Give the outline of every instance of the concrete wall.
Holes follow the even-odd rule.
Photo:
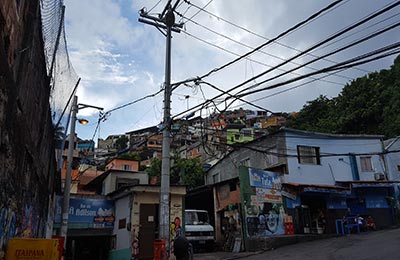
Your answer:
[[[320,154],[347,154],[352,153],[356,154],[378,153],[382,152],[382,146],[379,138],[337,138],[329,138],[325,136],[313,136],[309,137],[290,132],[286,142],[286,149],[289,154],[294,155],[293,157],[288,157],[288,168],[289,174],[285,176],[285,181],[289,182],[309,184],[327,184],[334,185],[336,181],[349,181],[353,179],[350,159],[348,155],[321,157],[321,161],[319,165],[307,164],[299,164],[297,156],[297,145],[320,147]],[[368,172],[362,172],[360,160],[360,156],[356,155],[356,159],[360,180],[374,180],[374,172],[384,173],[383,162],[378,155],[372,155],[372,166],[375,170]]]
[[[41,29],[39,1],[0,1],[0,212],[7,213],[7,217],[2,225],[6,226],[6,232],[1,233],[0,260],[9,237],[45,237],[47,231],[52,228],[52,221],[47,219],[51,217],[53,193],[55,186],[55,163],[52,121],[49,105],[49,96],[50,90],[49,79],[46,75],[46,70]]]
[[[277,154],[280,147],[284,147],[284,138],[283,140],[279,134],[275,136],[272,136],[263,138],[258,141],[252,142],[250,146],[258,148],[260,150],[266,151],[265,153],[256,151],[251,149],[242,148],[230,153],[223,159],[206,173],[206,184],[212,184],[225,181],[234,178],[238,177],[239,171],[239,166],[242,165],[250,167],[264,169],[272,166],[286,163],[286,157],[278,156]]]
[[[115,220],[113,233],[116,237],[115,250],[119,250],[128,249],[130,250],[131,240],[130,235],[130,231],[128,230],[128,226],[131,221],[130,216],[131,218],[130,212],[131,208],[130,201],[130,197],[129,195],[116,200],[115,201]],[[119,227],[119,222],[123,223],[125,220],[125,226]]]
[[[117,178],[135,179],[139,179],[139,184],[147,184],[149,183],[148,174],[144,172],[111,172],[105,179],[103,182],[104,188],[102,192],[103,195],[106,195],[116,190],[116,186]]]

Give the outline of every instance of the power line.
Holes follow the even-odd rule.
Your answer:
[[[323,73],[327,73],[332,71],[346,69],[344,68],[349,68],[370,62],[397,53],[396,51],[389,53],[367,60],[361,61],[357,63],[350,64],[355,59],[350,59],[344,62],[322,69],[318,71],[306,74],[302,76],[269,86],[260,90],[256,90],[239,95],[238,97],[244,97],[244,96],[269,89],[275,88],[281,86],[303,79],[307,77]],[[178,117],[184,114],[197,109],[211,102],[208,100],[203,103],[175,115],[174,118]],[[239,84],[226,92],[229,92],[237,88],[243,84]],[[219,98],[224,94],[219,94],[213,98]],[[379,51],[383,52],[386,49],[382,48],[376,51]],[[386,46],[386,48],[395,48],[395,46]],[[366,55],[373,55],[374,52],[371,52]],[[358,59],[362,59],[359,57],[364,57],[364,55],[356,57]],[[260,85],[264,82],[261,82],[255,85]]]
[[[198,78],[204,78],[209,76],[212,74],[225,68],[250,55],[262,48],[279,39],[293,31],[302,26],[308,22],[314,19],[326,11],[327,11],[332,8],[336,5],[343,1],[344,0],[336,0],[336,1],[332,3],[315,13],[310,16],[306,19],[298,23],[280,34],[272,39],[271,39],[250,51],[239,57],[219,67],[214,69],[209,72]],[[188,82],[193,81],[193,79],[190,79],[171,84],[175,86]]]
[[[222,21],[232,26],[240,29],[250,34],[254,35],[267,41],[271,40],[270,39],[258,33],[256,33],[242,26],[236,24],[222,17],[210,12],[206,10],[202,10],[204,12],[220,21]],[[289,45],[283,43],[277,40],[273,43],[292,50],[293,50],[297,52],[304,52],[301,50],[296,48]],[[192,3],[187,1],[184,2],[188,3],[191,7],[192,6],[199,9],[199,7]],[[365,70],[358,68],[354,68],[356,69],[366,73],[369,73],[370,71]],[[319,57],[316,55],[311,53],[307,53],[306,56]],[[328,59],[322,59],[331,63],[338,63],[334,61]]]
[[[309,73],[299,77],[288,80],[284,82],[278,83],[264,88],[251,91],[236,96],[242,97],[263,91],[268,89],[272,89],[284,85],[303,79],[309,76],[328,72],[352,67],[367,63],[372,61],[396,54],[400,51],[395,49],[400,47],[400,42],[396,42],[398,43],[391,44],[379,49],[357,57],[325,68],[318,71]],[[385,52],[389,51],[393,50],[380,56],[376,57],[363,61],[361,61],[362,59]],[[269,80],[265,80],[256,85],[260,85],[264,83]],[[356,64],[355,61],[359,61]]]
[[[197,40],[214,47],[219,49],[236,56],[240,57],[241,55],[234,52],[230,51],[225,48],[202,39],[189,33],[185,31],[183,31],[185,34]],[[238,44],[251,49],[255,48],[246,44],[235,40],[230,37],[229,37],[197,23],[198,22],[193,22],[196,24],[218,35]],[[266,52],[261,50],[257,50],[259,52],[277,59],[284,61],[284,58]],[[244,58],[255,63],[266,66],[271,68],[273,66],[250,58]],[[320,80],[327,83],[339,85],[343,85],[342,83],[326,80]],[[350,80],[352,78],[344,76],[340,75],[336,75],[336,76]],[[306,68],[314,70],[318,70],[316,68],[305,66]],[[288,70],[285,70],[281,68],[278,69],[278,70],[286,72]],[[290,62],[296,65],[300,65],[300,63],[292,62]],[[292,72],[291,73],[296,75],[300,75],[302,74]]]
[[[380,31],[374,33],[349,44],[343,47],[337,49],[329,53],[323,55],[319,57],[307,62],[300,66],[287,71],[281,74],[275,76],[263,81],[263,83],[274,80],[291,72],[299,69],[317,61],[325,57],[327,57],[335,54],[352,47],[370,39],[380,35],[397,27],[400,26],[400,22],[397,22],[397,23],[390,26]],[[254,86],[255,85],[252,86],[244,89],[238,93],[248,90]]]
[[[306,50],[300,53],[277,65],[272,68],[265,71],[237,85],[227,91],[230,92],[268,73],[275,69],[280,67],[310,51],[317,48],[322,45],[353,29],[386,12],[392,9],[400,4],[400,1],[397,2],[375,12],[367,16],[363,19],[345,28],[329,37],[310,47]],[[304,74],[308,76],[300,76],[293,80],[287,81],[283,83],[279,83],[272,86],[276,87],[291,83],[298,80],[302,79],[306,77],[311,76],[322,73],[325,73],[320,71],[315,72],[306,74]],[[221,94],[215,97],[218,98],[224,94]],[[338,64],[331,66],[333,69]],[[254,85],[257,86],[263,83],[259,83]],[[326,73],[330,71],[325,71]],[[196,107],[192,108],[195,109]]]

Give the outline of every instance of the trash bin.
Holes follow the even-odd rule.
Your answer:
[[[163,239],[156,239],[154,242],[154,255],[153,259],[156,260],[166,260],[166,247],[165,240]]]

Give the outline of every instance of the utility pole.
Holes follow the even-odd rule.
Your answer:
[[[88,108],[94,108],[100,110],[104,108],[95,106],[83,104],[78,104],[78,97],[74,95],[73,98],[71,110],[71,115],[70,128],[68,149],[67,160],[66,176],[64,186],[64,191],[62,211],[62,221],[60,230],[60,234],[64,239],[64,253],[66,253],[68,226],[70,202],[70,194],[72,175],[72,167],[74,147],[76,122],[77,120],[77,114],[79,109]]]
[[[72,173],[72,166],[74,146],[75,135],[76,117],[78,110],[77,100],[77,96],[74,95],[71,110],[71,118],[69,138],[68,148],[67,161],[66,176],[64,184],[64,194],[63,198],[62,217],[62,221],[61,226],[60,235],[65,238],[64,243],[64,249],[66,250],[67,235],[68,229],[69,205],[70,196],[70,192]]]
[[[143,8],[141,11],[139,21],[156,27],[159,29],[165,29],[167,34],[162,33],[166,36],[166,49],[165,72],[164,95],[164,106],[163,129],[162,155],[161,178],[159,213],[159,239],[164,239],[166,246],[166,251],[169,252],[170,246],[170,233],[169,229],[170,225],[170,151],[170,132],[171,120],[170,109],[171,86],[170,82],[171,76],[171,32],[174,31],[179,33],[182,25],[175,24],[175,18],[174,11],[180,0],[177,0],[173,7],[171,5],[171,0],[169,0],[163,11],[158,17],[154,17],[147,14]]]

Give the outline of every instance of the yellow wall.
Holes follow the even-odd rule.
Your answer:
[[[155,186],[136,186],[134,189],[135,193],[133,201],[132,211],[131,214],[132,232],[135,232],[137,234],[132,234],[133,237],[137,237],[140,230],[139,215],[140,217],[140,204],[159,204],[160,197],[159,192],[161,187]],[[182,228],[183,215],[184,211],[183,204],[184,197],[186,193],[186,186],[181,186],[177,187],[170,187],[170,197],[171,201],[170,206],[170,225],[171,223],[170,232],[170,238],[172,242],[175,237],[178,230],[175,225],[175,219],[179,217],[180,223],[180,228]],[[172,244],[170,241],[170,246]]]

